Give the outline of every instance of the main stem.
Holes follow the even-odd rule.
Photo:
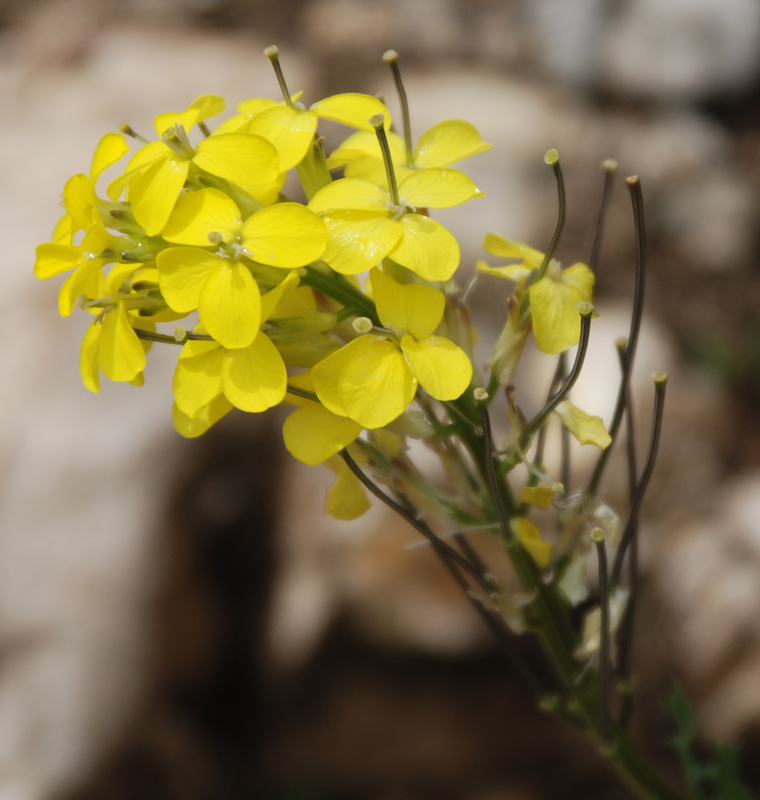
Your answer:
[[[579,666],[574,656],[577,640],[564,603],[555,585],[546,582],[537,565],[510,532],[502,526],[502,536],[506,552],[525,593],[533,598],[529,606],[531,631],[539,637],[552,662],[561,686],[564,708],[594,740],[599,749],[630,788],[645,800],[684,800],[683,796],[664,783],[646,762],[623,730],[611,720],[602,721],[599,706],[598,686],[591,671],[581,678]],[[484,432],[479,408],[472,399],[465,396],[452,403],[455,410],[450,416],[457,429],[457,434],[479,470],[484,486],[488,486],[491,494],[498,493],[499,497],[490,497],[495,508],[502,507],[507,515],[517,515],[516,505],[506,478],[501,474]]]

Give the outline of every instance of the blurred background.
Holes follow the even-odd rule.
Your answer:
[[[97,140],[123,122],[149,133],[156,113],[178,110],[204,91],[224,95],[231,113],[239,100],[279,93],[263,48],[277,42],[289,85],[311,103],[330,92],[361,91],[395,100],[382,52],[396,48],[410,99],[415,136],[440,119],[465,117],[494,147],[465,166],[488,197],[439,216],[461,238],[464,270],[472,268],[487,230],[545,248],[554,223],[556,192],[543,153],[556,146],[564,164],[570,208],[558,256],[566,263],[589,258],[601,189],[603,158],[617,158],[621,176],[640,174],[646,199],[649,266],[646,315],[635,390],[643,442],[652,402],[648,374],[662,368],[671,374],[662,453],[642,519],[643,593],[636,654],[640,692],[636,730],[669,768],[659,744],[669,736],[662,705],[676,680],[692,694],[705,737],[742,744],[748,780],[760,791],[756,754],[760,741],[760,275],[757,252],[760,121],[760,5],[750,0],[275,0],[0,0],[0,174],[3,281],[0,314],[0,800],[280,798],[402,800],[496,800],[629,797],[581,739],[535,709],[522,684],[496,653],[468,606],[424,548],[408,549],[412,536],[377,508],[356,523],[335,523],[321,513],[330,475],[285,461],[276,413],[263,420],[233,414],[199,441],[181,441],[170,424],[172,353],[154,349],[143,388],[105,384],[97,397],[81,387],[76,358],[87,319],[57,317],[55,283],[33,278],[34,246],[49,239],[65,179],[87,169]],[[609,419],[616,365],[612,341],[627,331],[634,256],[630,201],[618,179],[601,260],[593,361],[578,404]],[[486,347],[498,332],[505,300],[482,283],[473,296]]]

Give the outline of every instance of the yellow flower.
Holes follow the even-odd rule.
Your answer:
[[[169,126],[160,131],[161,139],[147,144],[136,152],[128,164],[124,174],[110,183],[107,195],[114,201],[118,200],[125,188],[129,189],[128,197],[135,218],[149,237],[162,232],[190,175],[206,173],[232,182],[265,204],[274,202],[285,178],[281,173],[277,151],[271,143],[259,136],[248,133],[227,133],[215,134],[203,139],[194,148],[189,141],[186,124],[202,121],[205,112],[217,113],[214,104],[210,102],[199,109],[190,109],[179,114],[159,115],[156,119],[157,131],[169,121]]]
[[[551,262],[544,277],[530,286],[529,293],[534,336],[539,347],[544,353],[557,354],[579,343],[581,324],[581,317],[577,307],[579,302],[591,302],[594,279],[594,275],[587,265],[579,263],[561,271],[558,262]]]
[[[287,372],[281,356],[275,346],[263,331],[259,330],[249,345],[238,348],[225,348],[216,341],[204,340],[190,340],[185,344],[178,360],[173,379],[175,405],[181,414],[174,413],[175,425],[181,434],[199,435],[198,430],[209,421],[208,427],[228,410],[227,404],[218,399],[222,394],[228,403],[244,411],[257,413],[279,404],[285,396],[287,384]],[[261,297],[261,320],[265,322],[274,311],[284,293],[298,284],[298,276],[292,271],[279,286]],[[200,420],[195,426],[188,424],[193,420]]]
[[[72,274],[64,282],[59,292],[58,302],[60,316],[67,316],[71,314],[80,294],[84,294],[92,298],[99,296],[102,277],[102,267],[116,260],[114,253],[109,248],[120,252],[119,240],[108,232],[92,206],[88,205],[86,212],[89,216],[89,224],[86,223],[84,210],[75,224],[87,225],[87,232],[79,245],[50,242],[37,246],[34,271],[37,278],[46,279],[73,270]],[[131,271],[135,271],[135,265],[131,264]]]
[[[241,260],[242,256],[276,267],[291,268],[305,265],[321,256],[326,244],[326,234],[323,223],[314,213],[298,203],[283,203],[264,208],[243,221],[235,203],[221,191],[210,188],[184,194],[166,227],[165,239],[192,246],[169,248],[157,256],[161,291],[170,308],[185,313],[198,309],[201,322],[209,335],[227,348],[243,348],[249,346],[259,332],[262,316],[260,291],[248,264]],[[210,245],[209,235],[215,236],[221,247],[217,254],[201,247]]]
[[[154,330],[155,326],[127,309],[131,294],[120,291],[124,283],[135,271],[135,265],[121,264],[114,267],[105,280],[99,273],[103,297],[98,299],[98,305],[88,310],[97,315],[86,331],[80,351],[80,370],[85,388],[97,393],[100,387],[100,371],[110,380],[141,383],[146,360],[146,352],[151,344],[140,339],[133,329],[137,328],[148,331]]]
[[[291,104],[258,98],[244,101],[238,105],[239,114],[224,122],[216,129],[215,134],[226,132],[244,132],[258,135],[272,143],[278,151],[281,171],[285,171],[299,164],[306,154],[315,135],[319,118],[329,119],[365,131],[373,131],[368,121],[373,115],[380,113],[385,115],[390,126],[390,114],[381,101],[368,95],[356,93],[346,93],[325,98],[306,109],[298,101],[299,94],[291,98]]]
[[[412,163],[408,161],[404,139],[394,132],[388,132],[387,136],[396,177],[399,183],[412,176],[417,176],[405,184],[405,194],[410,194],[413,186],[417,195],[424,186],[428,207],[441,208],[458,205],[483,194],[467,176],[448,165],[462,159],[489,149],[491,144],[483,142],[475,127],[463,120],[448,120],[436,124],[421,136],[412,154]],[[387,188],[386,170],[375,133],[358,132],[347,139],[328,159],[328,166],[332,169],[346,165],[345,177],[360,178]]]
[[[445,298],[441,292],[429,286],[400,284],[376,268],[369,274],[379,317],[384,324],[395,333],[392,339],[385,335],[367,334],[360,336],[323,360],[313,368],[314,384],[319,399],[326,408],[339,416],[346,416],[369,429],[383,427],[404,412],[415,396],[418,383],[435,399],[446,401],[459,397],[469,385],[472,375],[472,367],[466,354],[452,342],[433,333],[443,317]]]
[[[387,190],[371,182],[350,178],[338,180],[319,190],[309,202],[309,209],[322,216],[328,230],[328,243],[323,259],[337,272],[351,275],[363,272],[378,264],[387,256],[429,281],[446,281],[453,275],[459,263],[459,247],[456,239],[444,226],[427,216],[415,212],[416,207],[436,207],[436,189],[417,179],[419,173],[411,175],[399,184],[400,205],[394,204]]]
[[[577,263],[563,270],[557,260],[551,259],[543,276],[528,287],[534,337],[540,349],[547,354],[557,354],[577,344],[580,338],[581,318],[577,306],[579,302],[591,302],[595,276],[586,264]],[[499,257],[512,259],[516,262],[506,266],[492,267],[479,260],[478,267],[481,271],[503,278],[508,278],[517,284],[517,297],[522,297],[531,274],[541,266],[544,260],[544,254],[520,242],[513,242],[495,234],[487,234],[484,243],[486,251]]]

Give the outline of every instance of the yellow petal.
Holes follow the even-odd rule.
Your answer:
[[[145,352],[143,345],[130,324],[123,303],[119,303],[115,309],[105,314],[102,321],[98,324],[102,325],[98,349],[98,362],[103,373],[110,379],[116,381],[130,381],[144,369],[146,361]]]
[[[310,109],[320,117],[330,119],[364,131],[374,132],[374,128],[369,121],[371,117],[381,113],[385,116],[384,126],[387,131],[391,124],[390,113],[385,105],[378,99],[369,95],[357,93],[345,93],[328,97],[312,105]]]
[[[565,426],[581,444],[593,444],[602,450],[606,449],[610,444],[612,440],[600,417],[588,414],[577,407],[569,401],[561,401],[555,410]]]
[[[92,392],[98,393],[100,388],[100,372],[98,358],[99,341],[102,330],[101,325],[92,323],[88,327],[85,333],[80,350],[79,363],[80,371],[83,383],[86,388]]]
[[[581,318],[576,305],[581,301],[590,301],[594,277],[589,268],[581,264],[561,272],[556,280],[547,272],[543,279],[531,285],[529,292],[534,336],[539,347],[544,353],[557,354],[577,344],[579,340]],[[572,270],[568,280],[565,276]]]
[[[381,336],[366,335],[357,338],[323,360],[312,369],[315,389],[322,404],[335,414],[349,417],[364,427],[375,428],[384,426],[403,413],[414,398],[417,382],[397,346]]]
[[[207,188],[196,191],[182,193],[167,224],[162,232],[162,237],[169,242],[202,247],[212,246],[208,235],[213,232],[221,234],[223,241],[228,242],[235,238],[242,223],[240,211],[234,201],[222,191],[214,188]]]
[[[222,97],[210,94],[204,94],[197,98],[182,112],[169,112],[158,115],[154,120],[154,127],[159,137],[168,129],[180,124],[187,132],[196,124],[220,113],[224,110],[224,101]]]
[[[212,174],[242,185],[249,184],[258,185],[276,181],[280,175],[279,158],[276,148],[262,137],[246,133],[225,133],[211,136],[199,142],[192,162],[200,168]]]
[[[327,246],[322,257],[335,271],[347,275],[355,275],[366,271],[381,262],[398,243],[404,235],[404,229],[399,221],[390,219],[386,214],[379,216],[372,212],[360,211],[335,212],[323,218],[328,236]]]
[[[316,192],[307,206],[316,214],[328,214],[336,210],[360,210],[373,212],[379,215],[387,216],[390,197],[387,191],[368,181],[355,178],[345,178],[333,182]]]
[[[96,201],[93,185],[88,177],[81,173],[71,177],[65,184],[63,192],[64,207],[72,219],[76,230],[87,230],[92,226],[94,215],[94,205]]]
[[[477,268],[481,271],[499,278],[503,278],[514,281],[520,290],[524,290],[526,284],[528,279],[535,269],[524,264],[526,263],[515,264],[499,267],[492,267],[479,259],[476,264]]]
[[[287,268],[304,266],[321,257],[324,252],[327,240],[327,231],[321,218],[301,204],[289,202],[277,204],[261,210],[247,219],[243,226],[242,233],[244,245],[256,261],[274,266]]]
[[[548,486],[524,486],[520,492],[519,498],[521,503],[527,503],[543,510],[548,509],[554,497],[558,490],[556,487]]]
[[[261,324],[261,295],[257,284],[247,267],[237,261],[219,258],[220,267],[210,272],[202,288],[198,309],[200,317],[207,331],[214,339],[227,348],[244,348],[251,344],[258,334]]]
[[[222,395],[220,395],[199,411],[195,417],[191,418],[184,414],[175,404],[172,409],[172,420],[175,428],[179,434],[186,438],[196,438],[204,433],[214,424],[227,414],[234,406]]]
[[[280,170],[285,171],[295,166],[303,159],[314,137],[317,125],[317,118],[316,114],[283,105],[279,105],[259,112],[245,129],[249,132],[261,136],[273,144],[278,151]]]
[[[538,269],[542,263],[545,255],[523,243],[511,241],[502,236],[492,233],[487,233],[484,239],[483,248],[489,253],[495,256],[502,258],[518,259],[532,269]]]
[[[460,255],[459,246],[454,236],[442,225],[429,217],[417,214],[406,213],[399,222],[403,225],[404,233],[396,247],[388,254],[393,260],[411,270],[424,279],[430,281],[445,281],[452,277],[458,266]]]
[[[166,224],[176,203],[189,171],[191,161],[172,154],[167,148],[167,156],[157,160],[135,175],[129,183],[129,199],[136,220],[144,229],[148,236],[159,234]]]
[[[441,322],[445,307],[445,295],[432,287],[420,284],[401,284],[378,269],[373,269],[370,273],[370,279],[378,314],[383,325],[398,330],[406,332],[419,339],[432,334]]]
[[[382,153],[375,130],[371,132],[359,131],[353,134],[344,141],[337,150],[332,153],[327,161],[328,169],[335,169],[366,156],[382,160]],[[386,133],[393,163],[403,165],[406,159],[406,151],[403,138],[391,130]]]
[[[326,464],[336,472],[336,480],[327,492],[325,511],[336,519],[345,520],[354,520],[370,509],[370,504],[365,488],[343,460],[336,456]]]
[[[520,543],[528,552],[539,567],[544,568],[551,562],[551,545],[542,539],[539,531],[530,521],[522,517],[511,519],[510,523],[512,531]]]
[[[290,414],[283,426],[283,437],[286,448],[295,458],[309,465],[317,465],[334,455],[356,439],[362,429],[360,424],[344,416],[338,416],[317,403],[310,403]]]
[[[278,404],[284,399],[287,386],[287,373],[281,357],[275,346],[263,333],[259,333],[251,345],[243,349],[228,352],[223,364],[222,374],[224,394],[233,405],[241,410],[255,413],[264,411]]]
[[[90,182],[94,186],[103,171],[118,161],[129,151],[129,147],[123,134],[115,133],[107,133],[102,137],[97,146],[92,161],[89,176]]]
[[[210,343],[214,347],[198,354],[179,358],[174,373],[172,383],[175,404],[181,412],[189,418],[195,418],[199,412],[222,393],[222,365],[225,355],[223,348],[214,343]],[[182,350],[187,350],[188,344]]]
[[[93,299],[100,295],[99,290],[103,279],[101,269],[108,262],[104,259],[90,259],[83,262],[66,280],[62,285],[58,297],[58,307],[60,315],[64,317],[70,315],[76,306],[81,294]]]
[[[266,321],[274,314],[280,303],[286,297],[298,286],[299,280],[297,273],[291,272],[286,275],[284,280],[274,288],[261,297],[262,308],[262,321]]]
[[[406,334],[401,341],[402,350],[415,376],[424,390],[433,397],[441,401],[457,399],[469,387],[472,376],[472,367],[469,359],[462,349],[447,339],[437,336],[429,336],[419,341]]]
[[[178,247],[168,249],[158,254],[156,262],[159,274],[159,284],[162,295],[171,309],[183,313],[192,311],[198,308],[203,287],[209,275],[213,272],[225,268],[225,259],[207,251],[192,247]]]
[[[402,204],[417,208],[447,208],[459,205],[474,198],[485,196],[464,173],[452,168],[430,168],[412,172],[400,182],[398,189]]]
[[[490,149],[491,145],[483,141],[476,128],[468,122],[461,120],[445,120],[429,128],[419,139],[414,151],[414,158],[416,166],[421,168],[432,167],[442,167],[467,157]]]
[[[36,258],[34,266],[34,273],[37,278],[44,280],[70,270],[77,268],[85,256],[84,248],[77,245],[68,245],[49,243],[45,243],[37,246],[36,251]]]

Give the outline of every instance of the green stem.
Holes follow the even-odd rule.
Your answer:
[[[332,271],[326,272],[312,265],[305,267],[301,279],[302,283],[316,289],[326,296],[335,300],[345,307],[354,310],[358,316],[363,316],[369,318],[375,326],[381,326],[374,302],[341,275]]]

